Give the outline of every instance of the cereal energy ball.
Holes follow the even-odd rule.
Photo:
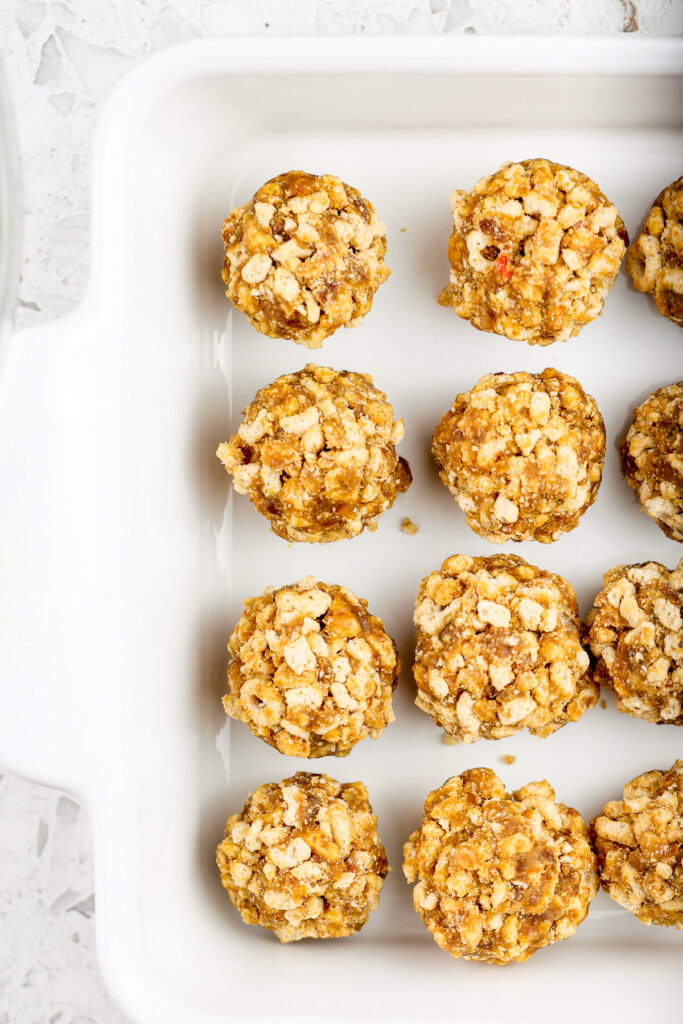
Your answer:
[[[683,541],[683,381],[654,391],[634,412],[633,421],[620,448],[626,479],[637,495],[642,508],[671,540]]]
[[[382,620],[370,614],[366,602],[344,587],[320,583],[310,576],[296,583],[245,601],[245,609],[228,643],[233,659],[229,669],[230,693],[222,699],[227,714],[246,723],[254,734],[284,754],[305,758],[331,755],[344,756],[365,736],[376,738],[394,718],[391,701],[401,667],[394,642],[384,630]]]
[[[601,479],[605,447],[605,426],[594,399],[586,393],[576,379],[551,368],[540,373],[486,374],[471,391],[458,395],[433,434],[432,452],[442,479],[466,515],[468,525],[478,534],[490,542],[537,540],[548,544],[578,525],[579,519],[596,498]]]
[[[671,571],[657,562],[620,566],[605,573],[602,589],[595,599],[594,607],[588,617],[590,648],[597,659],[595,681],[616,692],[617,710],[656,723],[683,724],[683,559],[675,570]]]
[[[281,377],[258,392],[245,411],[242,423],[230,442],[221,444],[216,454],[232,477],[236,492],[247,494],[258,511],[270,520],[272,531],[287,541],[330,542],[358,535],[366,527],[374,531],[379,517],[412,482],[408,463],[396,455],[395,446],[403,437],[403,420],[393,421],[393,410],[384,393],[373,385],[371,376],[348,371],[338,371],[309,364],[303,370]]]
[[[526,727],[532,734],[544,737],[575,720],[598,701],[599,689],[589,673],[589,657],[582,645],[584,629],[578,615],[577,599],[571,586],[562,577],[530,565],[518,556],[502,555],[475,558],[456,554],[423,580],[418,591],[414,618],[417,628],[414,674],[418,690],[416,704],[449,734],[468,744],[481,738],[502,739]]]
[[[591,179],[576,170],[540,158],[507,164],[491,176],[482,178],[470,193],[458,190],[450,195],[454,226],[448,246],[451,279],[438,300],[478,328],[532,344],[546,345],[571,338],[600,314],[606,297],[614,281],[629,242],[620,214]]]
[[[357,326],[371,307],[375,291],[391,274],[383,258],[386,251],[385,227],[371,204],[356,190],[333,175],[316,176],[298,170],[279,175],[261,187],[245,207],[234,209],[223,225],[222,236],[225,247],[225,260],[222,275],[230,299],[258,331],[272,338],[288,338],[309,348],[320,348],[323,341],[340,326]]]
[[[593,820],[591,828],[598,859],[601,885],[614,900],[637,916],[645,925],[655,924],[683,928],[683,760],[677,760],[668,772],[652,771],[644,773],[627,784],[623,791],[623,799],[607,803],[602,814]]]
[[[654,202],[645,222],[643,230],[629,250],[626,261],[626,266],[636,289],[652,295],[661,314],[683,327],[683,176],[662,191]]]
[[[341,784],[326,775],[301,772],[279,783],[267,783],[255,789],[242,810],[227,821],[225,835],[216,852],[222,883],[245,922],[273,930],[282,943],[307,938],[337,938],[360,931],[371,911],[378,908],[380,890],[389,868],[365,786],[360,782]]]
[[[585,916],[598,885],[595,856],[589,842],[588,831],[577,811],[555,801],[555,792],[547,781],[533,782],[510,795],[493,771],[478,767],[451,778],[426,798],[422,824],[404,846],[404,873],[409,883],[417,882],[413,890],[413,905],[437,943],[454,957],[500,964],[525,960],[542,947],[572,935]]]

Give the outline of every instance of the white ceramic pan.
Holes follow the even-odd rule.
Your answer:
[[[568,343],[541,350],[478,332],[435,301],[445,280],[450,190],[469,186],[506,160],[542,155],[585,170],[618,205],[633,236],[659,189],[680,175],[683,164],[683,42],[637,39],[229,39],[191,43],[148,59],[117,88],[99,128],[93,170],[93,273],[87,297],[74,316],[14,336],[4,369],[0,407],[0,753],[15,770],[76,792],[88,804],[94,827],[99,951],[106,980],[127,1014],[142,1024],[214,1024],[219,1021],[454,1021],[468,1023],[681,1020],[683,932],[645,927],[601,893],[574,938],[541,951],[526,964],[500,969],[454,961],[438,949],[414,913],[401,870],[401,844],[420,818],[424,795],[450,775],[479,764],[495,768],[510,787],[547,776],[560,798],[590,817],[634,775],[683,755],[683,731],[618,715],[611,699],[553,736],[447,747],[428,718],[411,705],[412,604],[419,579],[450,554],[500,551],[475,537],[437,477],[428,452],[431,430],[454,396],[487,371],[556,367],[577,376],[598,402],[608,430],[608,453],[600,496],[576,530],[552,545],[522,544],[513,551],[570,579],[586,613],[606,569],[623,561],[677,562],[683,551],[642,514],[620,472],[616,447],[635,406],[654,388],[683,377],[683,336],[621,273],[601,318]],[[267,178],[292,167],[333,172],[362,189],[387,223],[391,277],[360,329],[338,332],[315,358],[324,364],[371,372],[407,425],[401,452],[412,462],[415,484],[382,519],[377,533],[328,546],[285,545],[242,497],[235,496],[214,452],[257,387],[305,363],[308,353],[291,343],[268,341],[231,311],[220,282],[222,218]],[[406,668],[395,701],[397,720],[376,743],[366,740],[345,759],[303,764],[266,747],[221,710],[228,636],[244,597],[311,573],[364,595],[398,641]],[[280,946],[270,934],[244,926],[219,885],[213,854],[227,818],[259,782],[282,778],[303,766],[367,784],[393,868],[378,909],[360,935],[339,941]],[[398,529],[406,514],[420,526],[415,537]]]

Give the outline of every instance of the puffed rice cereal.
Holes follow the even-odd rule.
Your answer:
[[[555,802],[555,792],[547,781],[532,782],[510,795],[492,770],[476,767],[450,779],[426,798],[422,824],[404,846],[404,874],[413,888],[413,905],[437,943],[453,957],[499,964],[524,961],[543,946],[570,937],[585,917],[597,887],[596,857],[589,843],[588,831],[577,810]]]
[[[457,395],[450,410],[443,417],[433,434],[432,451],[441,478],[465,513],[468,525],[483,538],[494,543],[535,539],[548,544],[578,525],[579,519],[596,498],[601,480],[605,448],[605,426],[595,401],[576,379],[552,368],[536,375],[525,372],[487,374],[468,392]]]
[[[450,195],[454,226],[449,241],[450,280],[438,300],[478,328],[532,344],[546,345],[571,338],[599,315],[628,246],[628,236],[616,206],[609,202],[595,183],[582,172],[544,159],[532,159],[517,163],[508,163],[495,173],[480,180],[469,193],[457,189]]]
[[[383,258],[386,251],[385,227],[371,203],[354,188],[332,175],[315,175],[292,170],[274,178],[262,186],[245,207],[236,207],[223,224],[222,235],[225,247],[225,260],[222,275],[230,299],[258,331],[272,338],[288,338],[309,348],[320,348],[323,341],[339,327],[357,326],[370,309],[375,291],[391,274]]]
[[[595,599],[594,607],[588,617],[590,647],[596,659],[595,680],[615,692],[617,710],[656,723],[683,724],[683,558],[673,572],[657,562],[618,566],[604,574],[602,589]]]
[[[599,688],[591,676],[589,658],[583,646],[584,628],[580,620],[575,592],[564,578],[531,565],[518,556],[500,555],[476,558],[454,554],[420,583],[414,617],[417,629],[414,675],[417,686],[416,704],[450,735],[468,744],[482,738],[501,739],[525,728],[541,738],[576,720],[598,701]]]
[[[655,200],[646,220],[642,231],[631,246],[627,255],[626,266],[636,289],[652,295],[661,314],[680,326],[683,326],[683,176],[661,192]]]
[[[270,521],[272,531],[287,541],[330,542],[358,535],[366,527],[374,531],[380,516],[412,482],[408,463],[396,455],[395,446],[403,438],[403,420],[393,421],[393,410],[384,393],[375,387],[369,375],[309,365],[302,370],[281,377],[260,390],[244,412],[244,420],[230,441],[219,446],[217,452],[238,493],[247,494],[258,511]]]
[[[624,473],[627,481],[636,493],[642,508],[657,524],[670,539],[683,543],[683,381],[653,391],[635,410],[632,423],[620,448]]]
[[[683,928],[683,760],[677,760],[668,772],[650,771],[635,778],[624,787],[622,800],[610,801],[590,825],[598,858],[601,885],[615,901],[637,916],[644,923]]]
[[[259,785],[241,810],[228,820],[223,841],[217,847],[217,860],[222,883],[246,924],[256,924],[273,931],[283,943],[308,938],[337,938],[358,932],[379,904],[379,893],[389,868],[365,786],[360,782],[342,784],[323,774],[300,772],[278,783]]]
[[[253,733],[284,754],[305,758],[348,754],[354,745],[367,736],[375,739],[394,718],[391,699],[401,668],[394,642],[386,633],[381,619],[369,613],[367,603],[344,587],[317,582],[311,575],[298,582],[244,601],[246,607],[230,638],[229,649],[233,659],[229,669],[230,693],[222,699],[226,714],[247,724]]]

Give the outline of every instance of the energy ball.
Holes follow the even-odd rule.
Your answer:
[[[468,744],[482,738],[499,740],[525,728],[543,738],[578,718],[598,701],[599,689],[589,670],[589,657],[583,646],[584,628],[579,617],[576,595],[568,582],[561,577],[526,563],[521,557],[506,555],[472,557],[455,554],[422,581],[418,591],[414,619],[417,629],[414,675],[418,691],[415,703],[448,734]]]
[[[683,381],[654,391],[634,412],[633,421],[620,448],[624,473],[627,481],[636,493],[642,508],[671,540],[683,542]]]
[[[284,754],[305,758],[347,755],[356,743],[370,735],[374,740],[393,719],[392,696],[401,668],[394,642],[384,630],[382,620],[369,613],[367,603],[344,587],[317,582],[312,575],[294,584],[245,600],[245,609],[230,638],[229,649],[233,659],[229,669],[230,693],[222,699],[226,714],[247,724],[253,733]]]
[[[622,799],[607,803],[602,814],[592,821],[591,829],[599,864],[600,882],[610,897],[648,925],[653,924],[683,928],[683,760],[677,760],[668,772],[650,771],[635,778],[624,787]]]
[[[683,327],[683,176],[662,191],[656,199],[648,215],[641,233],[630,247],[626,261],[626,267],[633,280],[634,286],[638,291],[651,293],[660,313],[678,325]]]
[[[549,544],[577,526],[580,518],[596,498],[601,480],[605,448],[605,426],[595,401],[576,379],[551,368],[537,375],[525,372],[487,374],[469,392],[457,395],[450,410],[444,416],[433,434],[432,451],[441,478],[465,514],[470,528],[489,542],[536,540]]]
[[[393,410],[384,393],[374,386],[370,375],[309,365],[302,370],[281,377],[260,390],[244,412],[244,418],[235,436],[218,447],[217,456],[232,476],[236,492],[248,495],[257,510],[270,521],[273,533],[288,541],[331,542],[359,535],[365,527],[375,530],[379,517],[410,484],[412,479],[408,463],[396,455],[395,446],[403,437],[403,420],[393,421]]]
[[[379,904],[379,893],[389,868],[365,786],[360,782],[342,784],[323,774],[300,772],[278,783],[259,785],[240,812],[229,817],[224,838],[216,850],[222,883],[246,924],[256,924],[273,931],[281,942],[289,942],[307,938],[337,938],[358,932]]]
[[[555,801],[555,792],[547,781],[533,782],[510,795],[493,770],[476,767],[450,779],[426,798],[422,823],[404,846],[404,873],[409,883],[414,883],[413,905],[437,943],[453,957],[499,964],[525,961],[540,948],[571,936],[585,917],[598,885],[595,855],[590,846],[588,830],[577,811]]]
[[[618,566],[604,575],[602,588],[588,617],[590,647],[597,660],[595,671],[595,681],[615,692],[617,710],[656,723],[683,724],[683,558],[673,572],[657,562]]]
[[[451,279],[438,300],[478,328],[532,344],[544,345],[568,340],[599,315],[628,246],[628,236],[618,211],[591,179],[577,170],[540,158],[506,164],[493,174],[481,179],[470,193],[458,190],[450,195],[454,227],[447,246]]]
[[[314,175],[299,171],[291,171],[275,177],[260,188],[246,206],[235,208],[223,224],[222,235],[226,251],[222,276],[229,298],[259,332],[273,338],[288,338],[308,348],[320,348],[324,339],[341,326],[357,326],[371,307],[374,294],[391,273],[383,258],[386,251],[385,227],[371,203],[354,188],[332,175]]]

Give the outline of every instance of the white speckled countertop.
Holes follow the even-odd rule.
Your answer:
[[[116,81],[146,53],[195,36],[230,34],[298,34],[599,33],[630,32],[667,36],[683,34],[682,0],[61,0],[0,0],[0,33],[4,66],[17,114],[23,165],[24,207],[24,265],[16,320],[18,326],[60,315],[77,303],[88,274],[89,162],[92,131],[103,99]],[[94,898],[90,830],[85,812],[68,796],[5,774],[0,780],[0,1024],[119,1024],[124,1020],[107,995],[99,976],[94,948]]]

